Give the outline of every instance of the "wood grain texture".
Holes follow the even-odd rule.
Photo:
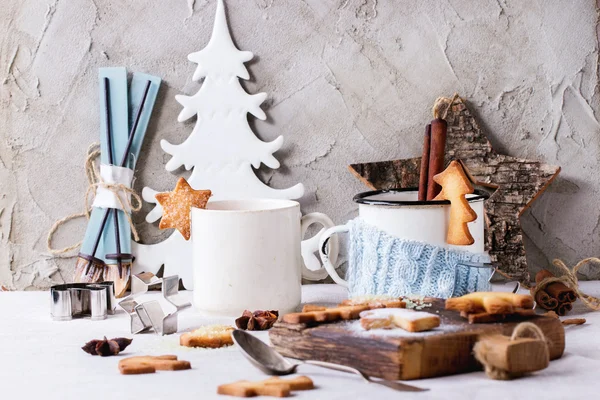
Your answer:
[[[462,99],[458,99],[452,106],[447,116],[446,164],[455,159],[460,159],[468,169],[473,178],[488,187],[498,187],[486,202],[486,248],[489,252],[492,260],[499,263],[500,270],[513,278],[523,281],[529,280],[525,251],[519,217],[546,188],[559,173],[561,167],[548,165],[541,162],[507,156],[496,153],[467,106]],[[356,164],[349,165],[350,171],[357,176],[371,189],[382,189],[418,187],[421,158]]]
[[[367,334],[357,331],[355,326],[360,321],[338,322],[323,324],[295,324],[277,323],[268,335],[276,350],[285,356],[301,359],[309,359],[333,362],[351,366],[359,369],[370,375],[394,380],[401,379],[405,380],[457,374],[482,369],[472,354],[474,345],[482,335],[497,333],[509,336],[518,322],[511,322],[471,325],[456,312],[443,310],[443,300],[437,300],[427,312],[439,313],[443,323],[438,333],[426,332],[410,334],[399,332],[403,336],[377,335],[377,331],[371,331]],[[541,328],[550,343],[550,359],[556,359],[562,356],[565,344],[564,329],[559,319],[537,316],[529,320]]]
[[[522,374],[545,369],[549,363],[547,345],[543,340],[531,338],[519,338],[511,341],[508,336],[498,335],[490,335],[482,338],[475,347],[475,352],[479,354],[481,360],[485,360],[487,364],[495,368],[514,374]]]
[[[373,190],[381,189],[404,188],[412,187],[417,189],[419,181],[419,173],[421,166],[421,157],[409,159],[357,164],[351,164],[348,169],[368,187]]]
[[[427,199],[428,182],[429,176],[429,163],[421,163],[420,167],[419,184],[418,201],[426,201]],[[428,160],[430,156],[431,136],[431,125],[427,124],[425,132],[422,155],[421,159]]]

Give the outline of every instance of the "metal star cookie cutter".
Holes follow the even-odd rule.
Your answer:
[[[177,313],[181,310],[191,306],[191,303],[181,300],[179,293],[179,279],[178,275],[160,278],[151,273],[143,273],[131,276],[131,294],[119,302],[119,306],[129,314],[132,334],[136,334],[146,332],[151,330],[160,335],[169,335],[177,332]],[[134,299],[153,288],[157,288],[161,286],[162,295],[166,301],[175,307],[176,311],[166,314],[161,305],[158,301],[148,301],[140,304]]]
[[[51,287],[51,315],[53,320],[58,321],[67,321],[76,318],[89,318],[92,320],[101,320],[106,319],[108,314],[114,314],[115,308],[115,299],[114,284],[111,280],[106,282],[92,283],[75,283],[56,285]]]

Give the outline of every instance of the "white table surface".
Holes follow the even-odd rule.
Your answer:
[[[152,333],[133,336],[134,340],[122,356],[173,354],[191,362],[192,370],[175,372],[159,371],[155,374],[132,376],[119,375],[117,364],[121,355],[113,357],[94,357],[83,352],[80,347],[92,338],[129,336],[129,317],[123,311],[102,321],[76,320],[65,322],[52,322],[49,312],[50,301],[48,292],[0,292],[0,399],[112,399],[142,400],[147,399],[221,399],[234,398],[215,394],[217,385],[243,379],[259,380],[267,377],[247,362],[235,347],[214,350],[181,348],[178,344],[179,334],[161,337]],[[318,388],[312,391],[295,392],[294,398],[339,400],[360,399],[533,399],[598,398],[600,391],[600,313],[587,312],[579,302],[569,317],[582,316],[588,319],[586,325],[566,327],[566,350],[562,359],[552,362],[549,368],[528,377],[512,381],[492,381],[481,372],[408,382],[431,390],[419,393],[397,392],[377,385],[363,383],[357,376],[310,366],[299,367],[299,374],[311,376]],[[308,285],[303,287],[303,303],[337,302],[346,297],[345,290],[335,285]],[[179,330],[184,331],[209,323],[233,323],[233,318],[202,318],[192,309],[186,309],[179,316]],[[582,287],[585,293],[600,295],[600,282],[583,282]],[[266,332],[258,332],[260,339],[268,340]]]

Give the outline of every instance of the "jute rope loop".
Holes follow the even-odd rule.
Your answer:
[[[51,243],[52,238],[60,226],[71,220],[83,217],[90,218],[92,208],[90,205],[90,193],[95,193],[97,187],[102,187],[108,190],[114,194],[123,210],[128,208],[133,212],[140,211],[142,204],[141,197],[132,189],[123,184],[105,183],[101,177],[95,161],[100,155],[100,144],[96,142],[91,144],[88,148],[85,163],[85,171],[88,182],[88,186],[84,198],[84,212],[80,213],[76,213],[60,219],[54,223],[49,232],[47,238],[47,249],[52,255],[60,256],[80,247],[84,241],[78,242],[72,245],[59,249],[52,248]],[[138,242],[139,236],[131,218],[130,213],[124,212],[130,226],[134,239]],[[128,194],[135,200],[135,207],[128,195],[124,202],[120,195],[121,193]]]
[[[509,380],[525,375],[522,373],[516,373],[505,370],[493,365],[493,359],[490,354],[491,350],[488,344],[483,341],[479,341],[474,348],[474,356],[484,367],[486,373],[490,378],[498,380]],[[512,341],[531,335],[535,338],[545,342],[544,351],[544,356],[549,361],[548,341],[543,332],[538,326],[530,322],[523,322],[515,327],[509,340]]]
[[[451,107],[457,99],[461,98],[456,92],[452,98],[440,97],[437,98],[432,109],[433,117],[437,119],[437,118],[445,120]]]
[[[530,322],[523,322],[515,327],[510,338],[511,342],[519,338],[525,337],[526,333],[531,333],[534,337],[543,341],[548,342],[542,330],[537,325]]]
[[[562,276],[551,277],[545,278],[534,286],[532,295],[535,299],[535,295],[549,284],[555,282],[561,282],[574,291],[579,299],[590,309],[594,311],[600,310],[600,298],[585,294],[579,288],[579,282],[577,276],[578,270],[584,265],[591,263],[600,264],[600,258],[591,257],[582,260],[575,265],[571,271],[561,259],[555,259],[552,264],[562,272]]]

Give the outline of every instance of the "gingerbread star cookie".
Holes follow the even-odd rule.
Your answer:
[[[194,190],[184,178],[180,178],[177,183],[175,189],[171,192],[165,192],[156,194],[156,199],[163,209],[163,215],[159,225],[160,229],[176,228],[187,241],[191,236],[191,208],[205,208],[211,194],[211,190]]]

